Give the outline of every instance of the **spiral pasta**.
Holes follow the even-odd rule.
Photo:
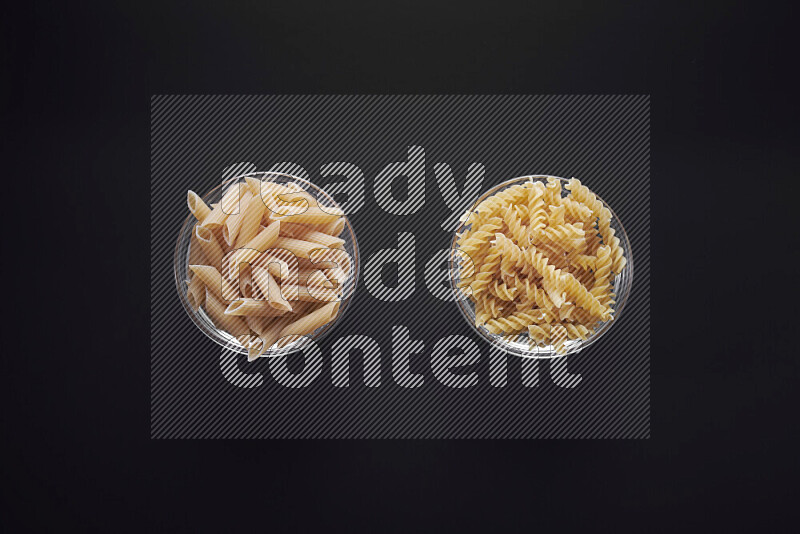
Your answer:
[[[612,260],[609,246],[605,245],[599,248],[596,260],[596,268],[594,274],[595,281],[590,293],[596,297],[602,304],[606,305],[611,300],[611,292],[610,277],[612,266]]]
[[[574,344],[588,339],[599,324],[613,318],[615,277],[626,267],[627,262],[620,241],[611,225],[611,212],[593,192],[573,177],[562,190],[562,180],[550,177],[545,181],[531,181],[514,185],[487,198],[462,218],[468,228],[457,237],[454,247],[469,258],[470,268],[463,266],[457,284],[475,303],[476,324],[504,339],[515,339],[526,333],[532,347],[550,345],[555,352],[564,353]]]
[[[494,319],[487,321],[485,326],[490,332],[495,334],[504,333],[511,334],[518,333],[524,330],[528,325],[535,324],[541,321],[542,314],[536,310],[530,310],[528,311],[518,311],[507,316]]]
[[[496,272],[500,270],[502,257],[502,249],[497,246],[492,246],[489,253],[477,273],[474,280],[471,285],[473,294],[477,294],[486,289],[491,282],[496,279]]]
[[[544,199],[544,188],[540,182],[537,182],[530,190],[528,198],[528,219],[531,236],[536,236],[540,231],[544,229],[547,223],[547,218]]]
[[[488,289],[491,294],[504,301],[514,301],[518,289],[515,287],[510,287],[507,283],[496,280],[488,286]]]
[[[604,244],[609,245],[611,254],[613,261],[612,272],[619,273],[624,268],[626,261],[619,240],[615,235],[615,230],[610,227],[611,213],[593,193],[577,179],[573,178],[568,182],[567,187],[576,200],[585,204],[592,210],[593,215],[597,216],[598,220],[598,228]]]
[[[504,215],[504,221],[509,231],[508,233],[513,240],[518,243],[522,243],[530,240],[529,233],[527,227],[523,225],[522,220],[518,213],[518,210],[516,208],[507,209]]]

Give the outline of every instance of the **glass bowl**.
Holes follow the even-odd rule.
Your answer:
[[[586,340],[567,340],[564,353],[556,353],[553,345],[537,346],[529,346],[527,333],[511,337],[491,333],[483,326],[476,326],[475,321],[476,315],[474,302],[465,296],[457,286],[460,279],[460,262],[453,260],[457,249],[456,241],[460,233],[471,228],[471,217],[461,223],[454,233],[451,243],[450,280],[451,288],[454,293],[456,302],[462,315],[479,335],[493,345],[509,353],[523,357],[546,359],[560,357],[579,352],[599,340],[622,315],[632,287],[634,262],[629,238],[619,218],[610,206],[598,196],[603,205],[611,211],[612,217],[610,226],[615,230],[615,234],[620,240],[620,245],[628,262],[621,272],[613,277],[612,290],[616,295],[616,302],[611,319],[598,324]],[[570,192],[565,189],[568,179],[546,175],[532,175],[514,178],[500,184],[487,191],[472,205],[471,212],[482,202],[489,197],[512,186],[527,182],[546,182],[550,178],[556,178],[562,182],[562,197]]]
[[[189,302],[186,282],[190,252],[192,231],[197,221],[191,213],[186,217],[177,239],[174,258],[174,273],[176,286],[182,306],[196,326],[206,335],[227,350],[247,355],[247,350],[234,336],[223,330],[218,329],[202,307],[194,310]],[[279,356],[302,349],[310,340],[317,341],[327,334],[345,314],[354,295],[360,270],[359,252],[355,233],[349,219],[345,215],[345,226],[339,237],[345,241],[342,249],[350,255],[352,267],[348,276],[342,283],[342,296],[338,315],[334,320],[298,340],[283,347],[270,349],[264,352],[261,357]],[[219,202],[223,192],[232,184],[250,177],[282,184],[294,183],[316,198],[322,206],[342,209],[331,196],[317,186],[303,179],[282,173],[258,171],[244,174],[228,179],[202,197],[207,206]]]

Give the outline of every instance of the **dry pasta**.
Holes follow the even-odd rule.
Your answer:
[[[202,309],[216,327],[229,333],[247,350],[249,361],[259,357],[271,348],[283,347],[335,320],[339,313],[344,284],[352,268],[351,258],[344,250],[345,240],[339,237],[346,225],[344,214],[339,208],[320,205],[310,193],[296,184],[280,184],[249,176],[225,189],[219,203],[209,205],[191,190],[187,195],[188,208],[198,221],[192,229],[188,254],[187,301],[194,310]]]
[[[475,303],[475,322],[493,334],[513,338],[526,333],[531,346],[550,345],[556,353],[565,353],[571,340],[587,340],[601,321],[611,320],[613,316],[615,278],[627,265],[620,241],[611,225],[611,212],[588,188],[575,179],[570,180],[563,189],[561,180],[549,177],[546,182],[539,181],[516,184],[486,198],[461,218],[465,229],[456,236],[453,261],[459,266],[459,278],[455,284]]]
[[[191,307],[196,310],[205,303],[205,298],[206,290],[200,277],[193,275],[190,281],[187,282],[187,295]]]
[[[243,222],[244,211],[241,211],[234,215],[230,215],[226,220],[222,228],[223,238],[227,245],[231,246],[235,243]],[[251,192],[247,191],[242,198],[242,202],[246,205],[253,196]]]
[[[203,221],[211,212],[211,210],[205,202],[193,191],[189,191],[187,197],[187,202],[189,209],[198,221]]]

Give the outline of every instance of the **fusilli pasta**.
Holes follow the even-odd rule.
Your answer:
[[[546,182],[533,181],[517,184],[487,198],[461,219],[468,228],[456,238],[456,249],[468,257],[457,284],[475,303],[476,324],[505,339],[513,339],[526,332],[531,346],[550,344],[555,352],[564,354],[573,343],[588,339],[600,322],[613,318],[614,279],[625,267],[627,262],[620,241],[611,225],[611,212],[590,190],[576,179],[569,180],[563,190],[560,179],[548,178]]]

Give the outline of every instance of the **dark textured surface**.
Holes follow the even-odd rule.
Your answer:
[[[650,145],[649,98],[645,96],[452,96],[260,96],[227,97],[157,96],[152,99],[151,281],[152,437],[481,438],[567,437],[638,438],[649,437],[650,267]],[[365,204],[350,214],[364,263],[382,248],[396,248],[400,232],[413,234],[413,280],[399,301],[387,301],[385,292],[367,289],[362,281],[348,313],[321,343],[321,372],[305,388],[286,388],[274,379],[265,358],[248,365],[245,356],[225,355],[189,321],[175,292],[172,260],[177,232],[188,212],[184,202],[187,189],[205,193],[222,179],[222,170],[239,161],[248,161],[264,171],[289,161],[301,166],[315,184],[322,186],[342,178],[320,176],[321,166],[342,160],[358,165],[365,175]],[[528,362],[540,375],[535,384],[522,384],[519,358],[509,355],[507,385],[498,387],[489,380],[489,346],[472,331],[454,304],[434,297],[425,284],[424,269],[436,252],[448,248],[453,234],[441,225],[451,218],[434,175],[434,162],[447,162],[461,185],[470,164],[478,162],[486,167],[481,191],[514,177],[537,173],[579,178],[612,206],[629,233],[635,264],[634,287],[622,318],[597,344],[560,362]],[[380,208],[390,191],[373,187],[377,173],[394,161],[406,161],[411,145],[425,148],[425,194],[412,214],[395,215]],[[334,387],[331,376],[332,348],[349,336],[367,336],[376,340],[381,360],[381,385],[371,388],[364,385],[361,350],[350,355],[350,387]],[[431,371],[432,351],[450,335],[480,353],[480,361],[455,371],[461,375],[477,372],[477,383],[460,389],[443,385]],[[392,377],[392,360],[410,356],[412,370],[424,378],[418,388],[401,387]],[[392,344],[392,330],[405,327],[424,349],[412,351],[408,345]],[[303,355],[283,356],[294,373],[303,371]],[[230,380],[235,365],[242,374],[259,376]]]
[[[4,324],[2,410],[3,445],[2,528],[9,532],[189,532],[346,530],[375,532],[460,531],[756,531],[794,524],[798,472],[796,420],[798,366],[791,249],[798,167],[794,4],[770,2],[489,2],[436,5],[430,2],[157,2],[39,0],[9,5],[1,18],[7,99],[2,100],[6,197],[4,256],[13,319]],[[149,331],[150,99],[154,94],[294,94],[298,93],[527,94],[651,94],[652,278],[651,439],[639,440],[157,440],[151,439]],[[750,246],[780,254],[739,269],[734,261]]]

